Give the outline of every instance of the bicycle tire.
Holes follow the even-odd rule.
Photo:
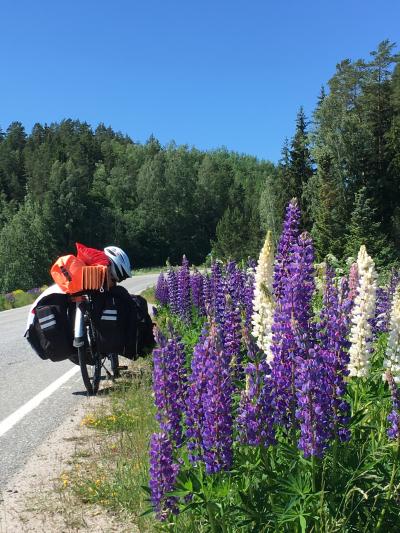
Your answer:
[[[119,359],[118,354],[111,353],[113,354],[109,354],[110,363],[112,374],[114,378],[118,378],[120,376],[119,367]]]
[[[87,338],[86,337],[84,346],[78,347],[78,355],[82,378],[87,391],[90,396],[97,394],[101,378],[102,359],[100,354],[92,347]],[[87,327],[87,335],[90,335],[91,331],[91,327],[90,323]]]

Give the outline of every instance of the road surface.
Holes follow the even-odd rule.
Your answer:
[[[13,310],[0,312],[0,483],[0,493],[12,475],[21,469],[30,455],[68,415],[77,403],[85,401],[86,395],[79,371],[74,373],[79,368],[69,361],[55,363],[41,360],[33,351],[23,337],[29,306]],[[155,284],[158,274],[150,274],[133,277],[122,284],[132,293],[138,293]]]

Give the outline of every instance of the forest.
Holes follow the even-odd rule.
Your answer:
[[[308,118],[301,106],[296,117],[293,137],[284,141],[281,160],[277,164],[221,148],[205,151],[186,145],[178,146],[173,142],[163,147],[153,135],[143,144],[101,123],[94,129],[85,122],[68,119],[52,124],[35,124],[29,134],[18,120],[0,132],[0,292],[32,288],[49,281],[49,267],[59,254],[74,253],[76,240],[97,248],[112,244],[122,246],[131,258],[133,268],[179,263],[184,253],[195,264],[201,264],[210,256],[239,260],[257,256],[267,230],[278,240],[285,206],[291,198],[298,197],[302,211],[302,224],[312,235],[319,261],[330,254],[340,263],[357,254],[361,244],[365,244],[379,266],[391,267],[398,264],[400,256],[400,76],[399,57],[394,43],[383,40],[367,59],[341,61],[326,86],[322,87],[313,114]]]

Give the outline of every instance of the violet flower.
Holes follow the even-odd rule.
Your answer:
[[[171,268],[168,271],[167,275],[168,291],[168,295],[169,305],[172,313],[178,314],[179,310],[178,299],[178,281],[176,272]]]
[[[270,369],[264,357],[260,362],[257,357],[258,353],[257,347],[254,341],[250,341],[249,350],[249,357],[254,360],[248,363],[245,369],[246,381],[246,389],[242,392],[236,420],[239,441],[243,444],[254,446],[262,446],[266,447],[275,442],[273,425],[274,421],[272,406],[272,382],[270,378]]]
[[[211,270],[210,284],[211,296],[211,309],[208,311],[212,313],[211,315],[219,326],[222,326],[223,322],[224,315],[225,299],[225,281],[222,274],[221,264],[217,261],[213,263]]]
[[[197,310],[198,314],[201,316],[205,316],[204,288],[203,283],[203,275],[199,271],[195,270],[190,279],[191,289],[191,295],[193,304]]]
[[[155,403],[157,409],[156,418],[159,423],[162,430],[167,433],[174,442],[179,446],[182,442],[182,418],[185,406],[186,390],[186,373],[185,366],[186,358],[184,350],[184,345],[171,333],[172,338],[167,340],[157,328],[155,334],[158,347],[153,350],[153,387]]]
[[[184,254],[182,261],[182,265],[179,270],[177,275],[178,289],[178,312],[181,318],[184,322],[188,324],[191,319],[191,308],[190,285],[190,277],[189,262]]]
[[[387,371],[385,375],[390,389],[392,401],[392,410],[388,416],[387,419],[390,425],[389,429],[387,431],[388,437],[391,439],[399,439],[400,435],[399,433],[400,425],[400,395],[399,390],[396,384],[392,374],[390,371]]]
[[[203,457],[206,467],[206,472],[210,474],[229,469],[232,465],[233,457],[232,444],[233,440],[232,431],[232,389],[230,363],[229,357],[224,352],[218,338],[218,332],[216,324],[211,324],[209,335],[209,357],[205,360],[206,380],[206,386],[202,396],[204,419],[201,430]]]
[[[153,433],[150,440],[150,479],[149,483],[151,492],[151,501],[158,519],[162,521],[166,520],[170,512],[177,515],[178,509],[175,497],[166,497],[167,493],[171,492],[174,488],[179,470],[179,465],[173,462],[173,449],[172,444],[165,432]]]
[[[167,305],[169,302],[168,281],[165,278],[164,274],[161,272],[158,278],[155,291],[155,297],[160,304],[163,305]]]
[[[315,370],[311,367],[304,366],[300,375],[298,369],[304,359],[309,358],[315,342],[315,333],[311,318],[311,300],[314,290],[313,265],[314,254],[312,242],[308,234],[304,233],[299,238],[297,243],[286,244],[285,248],[280,242],[280,250],[286,249],[287,257],[282,257],[281,264],[286,265],[282,271],[278,269],[280,292],[280,299],[277,300],[272,328],[273,338],[272,348],[273,358],[271,365],[272,376],[274,387],[274,402],[276,422],[284,425],[288,428],[294,425],[297,400],[296,388],[302,388],[301,380],[309,380],[307,373]],[[282,235],[284,239],[292,239],[292,233]],[[294,381],[297,375],[297,383]]]
[[[283,226],[283,230],[279,242],[275,259],[274,275],[273,286],[275,299],[278,303],[282,299],[285,287],[285,281],[288,275],[287,270],[288,263],[290,259],[292,248],[297,241],[300,231],[299,229],[301,213],[298,204],[297,199],[293,198],[287,207]]]

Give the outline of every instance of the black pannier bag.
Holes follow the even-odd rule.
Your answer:
[[[123,286],[114,286],[109,291],[96,296],[94,325],[96,330],[97,349],[102,353],[116,353],[131,359],[135,359],[139,356],[149,353],[155,345],[153,333],[153,324],[148,311],[147,302],[142,296],[131,295]]]
[[[73,347],[72,328],[67,296],[63,294],[51,294],[40,301],[35,310],[35,315],[33,323],[30,327],[26,335],[27,339],[37,354],[43,359],[49,359],[55,362],[65,360],[72,356],[76,353],[76,349]]]
[[[153,327],[154,325],[148,312],[148,307],[146,299],[138,295],[130,295],[131,303],[131,309],[125,349],[124,356],[128,358],[134,359],[140,356],[143,356],[151,352],[155,345],[155,341],[153,333]]]
[[[91,313],[95,334],[95,341],[98,352],[102,354],[111,354],[109,353],[123,354],[126,341],[126,336],[129,314],[129,305],[113,290],[96,294],[93,298],[93,305]]]

